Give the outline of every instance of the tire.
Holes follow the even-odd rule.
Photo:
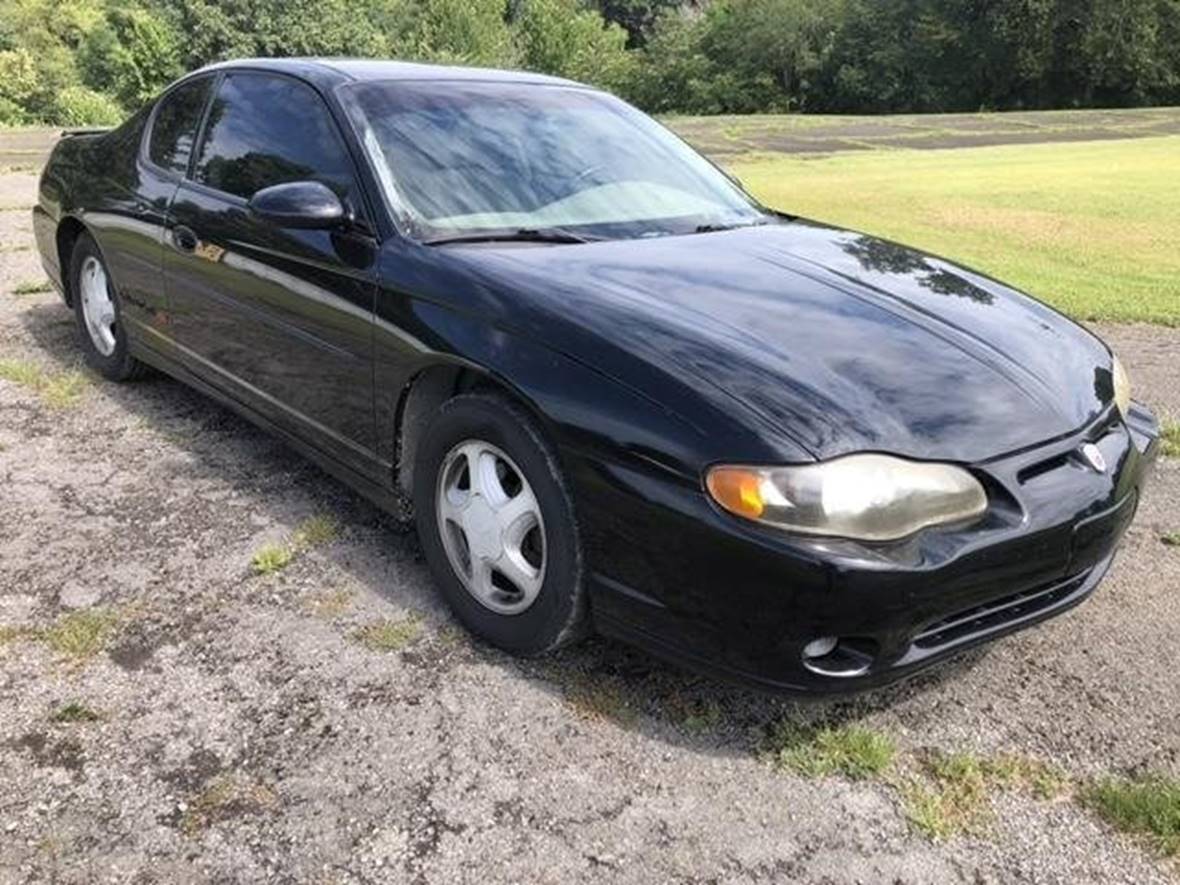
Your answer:
[[[69,278],[76,324],[86,363],[110,381],[126,381],[140,378],[148,372],[147,366],[130,355],[126,326],[122,321],[120,302],[117,291],[106,264],[93,238],[87,233],[81,233],[70,254]]]
[[[534,420],[512,401],[494,394],[464,394],[441,405],[418,444],[413,483],[414,510],[419,539],[437,587],[460,621],[473,633],[500,648],[518,655],[539,655],[581,638],[590,629],[578,528],[572,501],[556,460]],[[490,586],[476,578],[485,568],[491,570]],[[478,464],[478,481],[472,477],[472,463]],[[517,510],[524,515],[505,523]]]

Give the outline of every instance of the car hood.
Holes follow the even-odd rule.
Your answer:
[[[575,245],[453,250],[480,272],[543,311],[533,334],[657,399],[669,378],[690,386],[740,419],[753,420],[822,459],[865,449],[917,458],[976,462],[1072,432],[1097,416],[1112,401],[1111,356],[1099,339],[1042,304],[995,281],[941,259],[873,237],[801,220],[715,233]]]

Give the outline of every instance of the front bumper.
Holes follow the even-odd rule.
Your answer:
[[[590,601],[599,630],[697,670],[771,691],[828,694],[859,691],[896,681],[967,648],[1053,617],[1084,600],[1100,582],[1137,507],[1141,487],[1158,447],[1159,428],[1150,412],[1136,404],[1125,422],[1112,410],[1082,431],[1037,447],[971,466],[988,490],[990,506],[985,516],[969,527],[930,529],[902,542],[872,545],[843,540],[791,536],[740,521],[718,511],[701,491],[614,465],[578,479],[594,486],[584,497],[586,557],[592,568]],[[839,637],[837,649],[821,659],[805,659],[802,649],[818,637]],[[1098,472],[1079,455],[1083,444],[1094,443],[1103,454],[1108,469]]]

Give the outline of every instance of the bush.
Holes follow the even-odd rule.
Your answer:
[[[58,95],[55,109],[51,119],[56,122],[66,126],[115,126],[127,115],[124,110],[113,98],[83,86],[72,86],[65,89]]]

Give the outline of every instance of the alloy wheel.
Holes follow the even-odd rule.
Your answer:
[[[520,468],[505,452],[490,443],[475,439],[463,441],[452,448],[440,466],[435,499],[439,532],[449,563],[466,590],[485,607],[500,614],[520,614],[532,605],[543,586],[546,563],[545,525],[537,498]]]

